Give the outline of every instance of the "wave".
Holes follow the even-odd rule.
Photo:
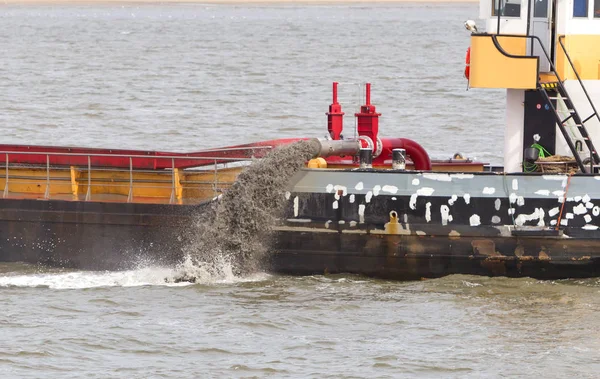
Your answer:
[[[152,286],[183,287],[192,285],[229,284],[233,283],[263,281],[268,278],[269,274],[259,273],[247,276],[234,276],[232,266],[225,262],[214,263],[205,265],[186,261],[176,267],[156,267],[150,266],[132,270],[122,271],[80,271],[22,274],[18,272],[6,273],[0,277],[0,287],[67,289],[84,289],[108,287],[129,287]],[[192,277],[192,281],[186,281],[184,277]]]

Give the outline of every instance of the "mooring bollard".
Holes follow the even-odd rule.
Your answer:
[[[361,148],[359,152],[360,166],[358,167],[363,168],[372,168],[372,158],[373,153],[372,149],[368,148]]]
[[[406,166],[406,153],[405,149],[393,149],[392,152],[392,169],[397,170],[405,170]]]

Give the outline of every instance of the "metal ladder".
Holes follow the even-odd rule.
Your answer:
[[[574,104],[556,70],[554,64],[551,64],[551,69],[550,73],[555,77],[555,80],[547,81],[540,81],[538,78],[537,89],[552,110],[558,126],[570,149],[581,171],[586,173],[586,168],[578,148],[569,135],[566,127],[568,122],[573,122],[590,152],[591,158],[590,163],[589,172],[593,172],[593,164],[600,164],[600,157],[584,124],[595,117],[600,122],[600,117],[564,45],[562,40],[565,36],[560,36],[558,41],[592,109],[592,114],[583,119],[577,111]],[[567,110],[566,117],[560,114],[560,110],[555,107],[551,100],[562,100]],[[556,91],[556,96],[551,96],[548,91]]]
[[[593,161],[589,163],[592,165],[600,162],[600,157],[594,145],[584,124],[595,116],[597,116],[596,110],[584,120],[577,111],[562,82],[559,78],[554,82],[538,82],[538,87],[537,89],[550,107],[555,117],[557,124],[571,151],[581,171],[586,173],[586,168],[579,150],[573,141],[567,130],[567,123],[572,120],[591,154]],[[552,100],[563,100],[567,110],[568,116],[560,115],[561,111],[553,104]],[[551,96],[548,92],[549,90],[556,91],[557,96]]]

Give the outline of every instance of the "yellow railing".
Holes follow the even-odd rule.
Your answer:
[[[538,76],[538,58],[526,55],[528,36],[509,36],[482,34],[473,34],[471,39],[470,62],[470,71],[469,88],[501,88],[524,89],[536,89]]]
[[[0,188],[3,188],[3,198],[26,198],[83,201],[96,201],[144,203],[193,204],[199,203],[219,195],[234,182],[239,172],[253,158],[233,158],[204,156],[200,157],[178,156],[160,156],[160,159],[171,159],[171,168],[161,170],[135,169],[132,161],[137,158],[149,158],[144,155],[93,154],[73,153],[40,153],[9,151],[0,151],[5,160],[4,175],[0,176]],[[94,167],[91,163],[94,157],[104,157],[125,158],[129,160],[129,168]],[[50,164],[52,156],[60,156],[87,157],[88,166],[58,166]],[[34,164],[11,163],[11,157],[15,162],[17,156],[32,155],[45,156],[46,165]],[[191,169],[177,169],[177,160],[215,161],[212,165]]]

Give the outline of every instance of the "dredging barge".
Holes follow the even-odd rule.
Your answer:
[[[596,2],[577,0],[498,2],[481,0],[480,17],[486,20],[486,33],[479,33],[472,21],[465,24],[472,32],[465,73],[471,88],[507,88],[504,166],[497,167],[460,158],[433,162],[420,144],[405,138],[382,138],[379,134],[379,115],[370,100],[370,85],[366,85],[366,100],[357,116],[356,139],[342,139],[344,114],[335,94],[327,116],[329,137],[314,154],[324,157],[312,159],[289,183],[285,215],[275,228],[276,238],[269,270],[291,274],[350,273],[397,279],[414,279],[458,273],[546,278],[588,277],[600,275],[600,198],[598,166],[600,159],[593,142],[600,137],[600,118],[594,104],[600,100],[600,11]],[[266,155],[271,148],[297,141],[286,139],[185,154],[138,151],[0,145],[0,164],[4,164],[5,174],[0,183],[4,190],[0,210],[0,261],[23,261],[92,269],[121,269],[144,261],[169,265],[181,259],[181,249],[187,242],[182,233],[209,203],[233,183],[242,166],[235,163]],[[559,156],[559,160],[546,160],[542,155]]]

